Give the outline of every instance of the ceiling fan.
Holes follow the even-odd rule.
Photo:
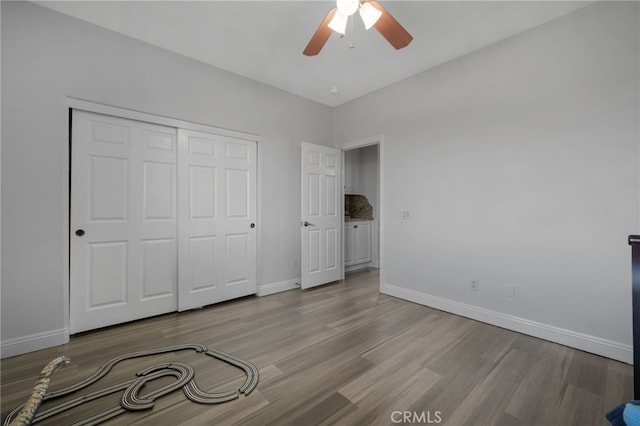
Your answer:
[[[406,46],[414,39],[391,14],[376,0],[336,0],[336,6],[329,11],[302,53],[307,56],[314,56],[319,53],[327,41],[333,30],[343,36],[345,34],[348,18],[358,11],[362,19],[367,30],[373,26],[394,48],[400,49]]]

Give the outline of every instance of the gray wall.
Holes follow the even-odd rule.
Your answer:
[[[2,257],[2,343],[28,338],[65,334],[63,288],[68,285],[64,278],[64,243],[66,236],[63,199],[68,183],[67,146],[65,127],[68,121],[64,106],[66,96],[229,129],[258,134],[260,155],[259,175],[262,191],[259,276],[261,285],[299,278],[301,272],[292,268],[293,260],[299,265],[299,224],[300,194],[299,143],[303,141],[332,145],[332,114],[329,108],[273,88],[119,35],[30,3],[2,1]]]
[[[557,339],[593,350],[589,341],[609,355],[629,360],[631,339],[630,252],[626,236],[639,231],[639,3],[601,2],[420,74],[334,109],[334,138],[338,146],[384,133],[384,276],[383,291],[502,325]],[[480,292],[470,291],[470,280],[479,280]],[[507,286],[515,286],[516,299],[506,297]],[[401,210],[410,210],[411,220],[401,220]]]

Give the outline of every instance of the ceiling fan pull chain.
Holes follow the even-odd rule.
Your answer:
[[[355,34],[353,22],[353,16],[355,15],[351,15],[350,17],[351,35],[352,39],[350,43],[349,42],[349,47],[350,49],[354,49],[355,47]]]

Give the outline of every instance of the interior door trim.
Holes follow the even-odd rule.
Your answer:
[[[67,108],[76,109],[124,118],[188,130],[192,130],[226,136],[244,140],[258,142],[260,137],[254,134],[223,128],[213,126],[205,124],[192,122],[129,109],[79,99],[70,97],[65,97],[65,104]]]
[[[378,197],[379,195],[378,204],[379,248],[379,272],[380,290],[385,282],[384,268],[385,248],[385,219],[386,221],[385,209],[385,136],[383,134],[366,138],[341,144],[336,144],[342,151],[343,166],[342,170],[343,174],[343,182],[344,180],[344,151],[361,148],[373,145],[378,145]],[[342,280],[346,276],[343,266],[342,275]],[[342,187],[342,196],[344,200],[344,184]],[[344,204],[342,215],[344,224]],[[344,234],[343,236],[343,251],[344,249]]]

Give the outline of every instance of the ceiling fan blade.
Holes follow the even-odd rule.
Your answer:
[[[414,39],[401,24],[376,0],[369,0],[370,4],[377,9],[382,12],[382,15],[374,25],[377,31],[396,49],[400,49],[405,47]]]
[[[303,54],[307,56],[314,56],[318,54],[326,43],[330,36],[333,31],[327,26],[333,17],[337,9],[334,7],[329,11],[304,50]]]

